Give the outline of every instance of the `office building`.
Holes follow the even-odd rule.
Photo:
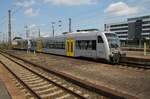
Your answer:
[[[147,41],[145,42],[150,43],[150,15],[146,16],[145,16],[130,18],[128,18],[127,21],[123,22],[113,23],[105,24],[105,30],[110,30],[116,32],[118,36],[119,37],[121,42],[123,45],[129,43],[127,44],[136,45],[142,45],[143,43],[143,42]]]

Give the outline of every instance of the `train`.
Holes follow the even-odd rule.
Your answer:
[[[98,31],[93,31],[84,30],[86,31],[77,30],[79,31],[65,34],[59,36],[51,37],[43,37],[27,39],[17,39],[13,41],[17,43],[13,43],[16,45],[13,45],[13,49],[22,49],[27,50],[28,48],[28,41],[32,42],[31,43],[31,49],[29,50],[40,52],[53,54],[66,56],[73,57],[82,57],[91,58],[99,60],[104,60],[110,63],[119,63],[122,53],[120,46],[120,42],[118,37],[116,34],[116,33],[109,31],[102,31],[104,32]]]

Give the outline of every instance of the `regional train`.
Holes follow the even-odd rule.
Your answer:
[[[120,43],[119,39],[115,33],[110,31],[106,31],[102,32],[98,31],[76,31],[78,32],[64,34],[60,36],[50,37],[42,37],[35,39],[30,39],[31,43],[31,50],[35,50],[39,52],[48,53],[54,54],[67,56],[72,57],[84,57],[102,60],[106,60],[107,62],[114,63],[119,63],[120,58],[122,54],[120,47]],[[27,42],[27,40],[23,39],[18,39],[20,40],[14,40],[14,41],[18,42],[14,44],[17,44],[12,47],[15,49],[25,49],[25,51],[28,47]]]

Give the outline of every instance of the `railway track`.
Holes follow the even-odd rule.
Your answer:
[[[46,75],[45,73],[35,69],[36,68],[29,67],[13,58],[9,56],[4,54],[0,54],[1,62],[13,75],[17,79],[16,82],[17,83],[16,85],[20,87],[26,94],[25,94],[27,98],[47,99],[79,99],[92,98],[90,97],[96,98],[96,97],[100,99],[100,97],[103,99],[104,97],[100,95],[97,95],[97,96],[93,94],[92,95],[87,92],[84,92],[83,89],[81,89],[75,90],[74,87],[70,86],[67,85],[67,84],[57,80],[56,78]]]
[[[145,70],[150,69],[150,61],[149,63],[139,62],[139,59],[137,60],[134,59],[134,62],[129,60],[132,60],[132,58],[129,59],[125,57],[122,57],[120,63],[119,64],[115,64],[116,66],[123,67],[131,67],[132,68]],[[87,61],[88,60],[89,61],[96,62],[100,62],[106,64],[110,64],[106,62],[102,60],[102,61],[97,60],[89,58],[81,57],[83,58],[75,58],[71,57],[71,58],[76,59]],[[51,54],[49,55],[52,55],[64,57],[66,57],[66,56]],[[50,54],[48,53],[41,53],[44,54]]]
[[[150,65],[143,64],[141,63],[142,64],[130,62],[122,62],[118,65],[124,67],[129,67],[137,69],[148,70],[150,69]]]
[[[70,77],[67,76],[69,75],[62,74],[55,71],[48,70],[29,61],[25,60],[22,58],[16,56],[9,53],[5,53],[5,54],[0,52],[1,54],[1,56],[5,57],[7,61],[11,61],[18,65],[17,67],[20,68],[24,68],[23,70],[21,69],[16,69],[16,67],[17,66],[13,67],[9,68],[5,63],[1,61],[10,72],[14,75],[17,80],[17,85],[21,86],[21,89],[23,85],[23,90],[29,98],[32,97],[40,98],[51,97],[47,95],[52,95],[51,99],[71,99],[75,98],[76,99],[80,98],[85,99],[83,98],[96,99],[136,99],[136,97],[123,93],[119,92],[109,89],[94,85],[90,83],[83,81],[78,81],[78,79]],[[59,95],[50,94],[53,93],[57,94]],[[27,67],[25,64],[25,63],[28,65]],[[14,71],[19,71],[18,73]],[[53,74],[48,74],[49,72]],[[15,68],[15,70],[12,69]],[[68,81],[69,79],[69,83]],[[52,90],[51,88],[52,86]]]
[[[126,67],[130,67],[138,69],[142,69],[145,70],[150,69],[150,61],[149,63],[139,62],[138,61],[140,60],[136,60],[134,58],[135,61],[134,62],[129,60],[132,60],[132,58],[129,59],[125,57],[122,57],[120,61],[120,63],[114,65],[119,66]],[[106,64],[111,64],[105,61],[106,60],[102,60],[100,61],[101,60],[96,60],[94,59],[82,57],[83,58],[78,58],[70,57],[76,59],[83,60],[87,61],[88,59],[88,61],[99,62]],[[56,56],[66,57],[68,56],[57,55]],[[48,53],[42,53],[45,54],[50,54]],[[52,54],[50,55],[54,55],[56,54]]]

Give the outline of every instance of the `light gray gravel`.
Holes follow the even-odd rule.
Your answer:
[[[125,67],[116,65],[111,65],[100,63],[90,61],[73,59],[71,58],[57,56],[41,54],[35,54],[37,55],[31,54],[26,54],[26,52],[22,51],[20,52],[12,52],[15,54],[20,56],[33,62],[35,62],[47,68],[50,68],[58,70],[77,77],[91,82],[94,83],[114,89],[120,91],[133,95],[134,95],[141,99],[150,99],[150,70],[146,70],[129,67]]]

